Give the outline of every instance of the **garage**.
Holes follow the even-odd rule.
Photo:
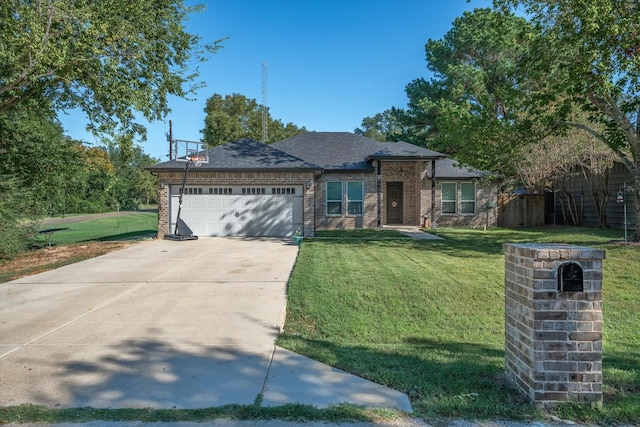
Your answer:
[[[303,187],[294,185],[282,186],[268,185],[264,186],[220,185],[189,185],[184,188],[180,218],[186,223],[196,236],[284,237],[293,235],[297,229],[303,229]],[[169,233],[173,232],[177,220],[180,194],[182,186],[173,184],[170,188],[170,210]]]

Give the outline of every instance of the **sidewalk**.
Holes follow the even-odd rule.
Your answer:
[[[417,226],[404,226],[384,225],[383,229],[395,230],[414,239],[419,240],[443,240],[443,238],[435,235],[424,232]]]

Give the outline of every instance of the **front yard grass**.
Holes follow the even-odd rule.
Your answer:
[[[60,228],[64,229],[52,233],[49,240],[46,236],[38,235],[33,249],[19,255],[13,259],[5,261],[0,261],[0,283],[81,261],[125,247],[134,241],[146,238],[154,238],[157,234],[157,214],[153,212],[138,212],[103,218],[98,213],[94,219],[57,225],[41,226],[41,230]]]
[[[114,216],[103,218],[87,220],[66,225],[54,226],[43,226],[42,229],[55,228],[67,228],[63,230],[53,233],[51,237],[51,243],[55,245],[65,245],[91,241],[111,241],[126,240],[144,238],[154,238],[157,234],[157,212],[137,212],[132,214],[125,214],[121,216]],[[41,237],[41,245],[46,245],[45,237]]]
[[[354,240],[352,231],[346,239],[335,233],[333,239],[305,239],[290,281],[287,319],[284,332],[277,342],[281,346],[406,393],[418,415],[428,418],[503,419],[528,420],[542,416],[504,382],[504,262],[502,244],[506,242],[549,242],[577,244],[605,249],[604,274],[603,408],[563,405],[554,411],[556,415],[582,422],[606,424],[638,422],[640,415],[640,318],[637,313],[640,302],[640,247],[620,245],[612,241],[621,237],[619,230],[610,230],[560,227],[532,230],[493,229],[489,231],[442,229],[433,232],[446,239],[421,241],[396,239]]]

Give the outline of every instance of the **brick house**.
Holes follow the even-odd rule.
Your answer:
[[[436,223],[448,226],[495,226],[496,187],[481,181],[483,174],[477,171],[461,169],[443,154],[403,142],[383,142],[346,132],[309,132],[268,145],[246,138],[211,148],[207,151],[209,163],[188,170],[180,217],[198,236],[290,236],[298,229],[306,236],[314,236],[316,230],[365,228],[379,228],[385,225],[420,225]],[[159,187],[158,208],[159,214],[158,237],[171,234],[175,224],[186,162],[172,160],[147,168],[158,177]]]

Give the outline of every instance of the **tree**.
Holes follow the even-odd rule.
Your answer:
[[[0,197],[2,201],[0,204],[0,261],[10,259],[21,252],[27,249],[34,241],[34,237],[37,233],[37,222],[28,220],[33,219],[28,201],[29,197],[28,191],[21,187],[20,183],[13,177],[5,175],[0,175]]]
[[[245,137],[251,138],[258,141],[262,140],[262,106],[254,99],[250,99],[240,94],[227,95],[223,98],[221,94],[215,94],[208,98],[204,110],[206,114],[204,129],[200,131],[203,135],[203,140],[213,146],[222,144]],[[283,124],[280,120],[274,120],[267,109],[268,119],[268,138],[267,143],[273,142],[306,132],[305,126],[300,128],[292,123]]]
[[[372,117],[366,117],[362,120],[361,127],[354,130],[354,133],[368,137],[378,141],[403,141],[407,142],[409,132],[406,124],[405,111],[395,107],[390,108],[381,113],[378,113]]]
[[[64,136],[62,128],[56,119],[54,111],[43,104],[34,109],[27,110],[18,108],[13,111],[0,115],[0,151],[2,158],[0,165],[0,174],[12,178],[17,185],[10,187],[18,192],[17,197],[22,197],[30,207],[30,212],[44,215],[54,213],[66,213],[76,198],[83,198],[82,189],[86,180],[83,162],[80,152],[82,149],[81,144]]]
[[[451,30],[440,40],[429,40],[426,45],[426,56],[428,67],[435,75],[429,82],[419,79],[411,83],[407,89],[413,116],[423,118],[428,126],[423,126],[430,148],[451,154],[461,163],[502,175],[514,175],[513,161],[519,147],[527,142],[527,135],[519,131],[518,124],[524,112],[518,90],[522,77],[517,64],[526,52],[528,39],[531,35],[531,28],[524,19],[507,12],[503,13],[489,9],[476,9],[455,20]]]
[[[425,47],[427,67],[434,75],[430,80],[419,78],[409,83],[405,89],[408,99],[408,108],[404,110],[395,108],[363,120],[363,128],[355,131],[391,140],[402,140],[451,155],[463,164],[504,176],[511,176],[515,174],[514,160],[520,148],[529,141],[528,134],[522,133],[518,123],[524,112],[520,94],[517,90],[522,79],[518,64],[526,51],[532,28],[524,19],[507,12],[503,13],[489,9],[477,9],[472,12],[466,12],[454,21],[451,30],[440,40],[429,39]]]
[[[562,134],[572,127],[580,128],[602,141],[617,155],[633,176],[633,203],[636,220],[634,240],[640,240],[640,5],[637,1],[621,0],[591,0],[587,2],[576,0],[496,0],[495,5],[503,10],[524,6],[524,11],[537,28],[536,37],[532,38],[530,53],[522,64],[528,79],[529,114],[533,117],[528,124],[540,126],[546,131]],[[576,108],[589,113],[590,123],[572,120]],[[599,129],[589,124],[594,123]]]
[[[193,61],[205,60],[204,52],[214,52],[219,46],[219,41],[211,45],[200,45],[200,38],[185,32],[183,23],[187,16],[200,8],[185,6],[182,0],[121,0],[99,1],[51,0],[6,0],[0,4],[0,114],[4,114],[22,105],[34,106],[46,100],[56,109],[80,108],[86,113],[91,123],[90,129],[97,133],[119,131],[145,136],[145,129],[136,122],[135,112],[139,112],[149,121],[162,119],[169,111],[167,100],[169,95],[185,97],[200,85],[194,82],[199,73],[192,68]]]
[[[574,129],[565,136],[550,136],[540,143],[532,143],[522,148],[516,164],[520,181],[535,192],[540,193],[551,186],[556,190],[564,218],[564,223],[582,225],[582,205],[586,191],[592,195],[601,227],[607,226],[606,208],[609,195],[609,177],[616,156],[605,144],[591,135],[579,129]],[[586,187],[576,185],[586,183]]]
[[[120,209],[129,210],[138,210],[141,204],[148,204],[157,200],[157,178],[143,168],[157,164],[159,160],[153,158],[147,154],[139,147],[135,147],[129,152],[122,150],[118,144],[114,144],[109,150],[109,157],[115,168],[115,178],[113,191],[117,200],[117,204]]]

